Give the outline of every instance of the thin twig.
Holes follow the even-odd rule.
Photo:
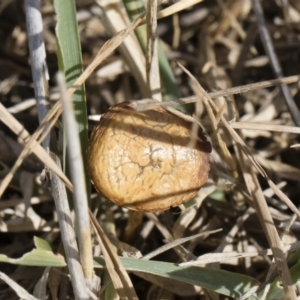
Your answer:
[[[37,107],[39,120],[40,124],[48,113],[50,105],[48,97],[48,82],[49,76],[46,61],[46,54],[43,36],[43,26],[42,17],[40,9],[40,0],[25,0],[25,7],[27,30],[28,41],[30,54],[31,65],[33,80],[35,95],[37,102]],[[48,134],[43,142],[43,146],[46,150],[49,149],[50,143],[50,134]]]
[[[67,148],[71,177],[74,188],[74,202],[76,217],[76,226],[78,234],[78,238],[80,253],[80,260],[82,265],[85,278],[92,279],[94,274],[93,267],[92,245],[88,209],[88,203],[84,173],[84,169],[80,144],[77,128],[77,124],[74,113],[74,109],[70,99],[67,95],[67,90],[63,74],[58,73],[57,78],[58,83],[61,94],[62,103],[63,105],[64,125],[66,129],[67,141]]]
[[[262,41],[263,45],[268,56],[274,73],[277,78],[283,78],[283,73],[279,61],[275,52],[273,44],[269,33],[266,24],[260,0],[252,0],[253,8],[257,19],[258,27]],[[280,87],[288,107],[296,126],[300,127],[300,114],[298,109],[287,85],[283,84]]]

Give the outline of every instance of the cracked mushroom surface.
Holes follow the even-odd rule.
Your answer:
[[[140,112],[134,110],[125,102],[111,107],[108,112],[102,115],[101,119],[93,130],[88,151],[88,164],[92,181],[97,190],[108,199],[116,204],[140,211],[162,211],[181,204],[195,196],[199,189],[208,179],[209,167],[209,154],[211,150],[211,144],[207,141],[202,129],[199,127],[198,138],[194,147],[189,147],[190,139],[191,123],[161,108]]]

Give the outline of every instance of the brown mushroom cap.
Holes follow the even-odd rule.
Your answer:
[[[160,211],[168,209],[172,206],[177,206],[195,196],[200,187],[207,181],[209,169],[209,153],[211,149],[211,145],[206,139],[201,128],[198,135],[199,137],[194,148],[189,147],[191,123],[186,121],[162,108],[158,108],[143,112],[138,112],[130,108],[126,102],[111,107],[107,113],[102,116],[100,121],[93,131],[88,152],[88,161],[90,174],[96,189],[112,202],[133,209],[141,211]]]

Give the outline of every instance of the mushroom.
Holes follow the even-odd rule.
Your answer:
[[[141,112],[133,110],[127,101],[112,107],[101,118],[92,133],[88,151],[88,164],[92,182],[97,190],[109,200],[121,206],[140,211],[162,211],[181,204],[195,196],[199,189],[207,180],[210,167],[209,162],[209,154],[211,150],[211,145],[206,139],[201,127],[199,127],[198,138],[191,148],[190,143],[191,123],[173,114],[161,107]]]

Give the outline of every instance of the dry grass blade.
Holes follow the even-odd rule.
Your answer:
[[[300,134],[300,128],[298,127],[292,126],[288,126],[272,124],[267,124],[252,122],[230,122],[230,125],[235,129],[257,130],[269,131],[278,132],[283,132],[293,134]]]
[[[213,182],[213,181],[209,179],[207,183],[201,189],[195,199],[196,201],[196,205],[194,205],[183,211],[172,227],[172,232],[175,239],[177,239],[183,236],[185,231],[188,230],[189,227],[192,223],[205,199],[216,190],[216,186]]]
[[[149,260],[158,255],[173,248],[191,240],[206,235],[204,236],[209,235],[220,231],[223,229],[217,229],[217,230],[202,232],[198,234],[184,238],[180,238],[173,241],[155,250],[148,254],[143,256],[141,259],[145,260]]]
[[[244,178],[250,194],[251,194],[255,204],[258,215],[267,237],[269,244],[272,249],[275,260],[283,282],[284,287],[289,299],[297,299],[285,257],[283,250],[283,246],[275,226],[265,199],[256,176],[251,169],[248,162],[251,162],[269,183],[272,182],[264,170],[256,160],[241,138],[229,124],[226,119],[222,116],[221,119],[231,136],[237,144],[240,150],[244,152],[244,154],[241,153],[240,157]],[[182,65],[181,67],[190,77],[195,84],[197,91],[197,95],[209,103],[215,112],[218,113],[218,109],[212,100],[209,96],[197,81]],[[290,200],[286,203],[299,217],[300,213],[299,211]],[[273,184],[276,189],[275,193],[278,194],[279,189]]]
[[[233,177],[237,177],[237,168],[232,156],[228,149],[226,144],[222,138],[220,133],[218,129],[218,125],[217,118],[214,114],[212,109],[208,101],[204,96],[203,98],[203,93],[197,88],[199,84],[196,80],[192,80],[192,87],[198,99],[198,101],[202,101],[199,99],[202,99],[208,114],[210,120],[213,133],[217,141],[221,153],[232,173]],[[186,73],[192,78],[193,78],[191,73],[187,70],[180,64],[179,65],[180,67],[185,70]],[[218,119],[223,118],[221,113]]]
[[[267,181],[269,185],[273,190],[278,197],[299,217],[300,217],[300,212],[298,209],[288,197],[277,187],[254,157],[249,149],[244,142],[236,132],[224,118],[222,121],[231,135],[233,139],[234,139],[245,154],[258,171]],[[211,105],[216,109],[212,100],[210,100]]]
[[[155,225],[157,228],[168,242],[174,242],[174,238],[172,234],[170,232],[167,227],[162,224],[154,213],[145,213],[145,214],[149,219],[149,220],[153,221]],[[184,261],[192,260],[196,259],[196,257],[181,245],[179,245],[174,248],[173,246],[173,248],[174,250],[180,258]]]
[[[269,160],[258,155],[255,155],[256,160],[266,169],[271,171],[274,173],[280,173],[282,177],[282,178],[300,182],[300,169],[295,167],[278,161],[270,160]],[[295,127],[298,128],[300,127]]]
[[[226,246],[231,245],[233,244],[235,237],[236,239],[238,235],[241,231],[242,233],[244,223],[254,211],[252,208],[248,208],[244,214],[238,218],[236,222],[227,234],[226,234],[217,248],[214,252],[216,253],[220,253],[220,251],[223,255],[226,253],[224,253]],[[220,262],[219,261],[215,262],[211,265],[217,268],[220,268]]]
[[[22,287],[10,278],[5,274],[1,272],[0,273],[0,279],[4,281],[5,281],[5,283],[11,287],[21,299],[28,300],[38,300],[38,299],[31,295]]]
[[[161,101],[162,100],[160,79],[158,59],[158,50],[157,27],[157,0],[148,0],[147,3],[147,12],[146,16],[147,28],[147,40],[146,59],[146,63],[147,81],[150,88],[151,94],[153,99]]]
[[[109,273],[115,288],[121,299],[138,299],[132,283],[128,274],[124,268],[120,259],[113,249],[113,246],[105,234],[103,230],[95,217],[91,211],[90,216],[94,229],[97,234],[98,241],[101,247],[106,264],[107,269]]]
[[[88,211],[88,203],[87,194],[84,176],[85,172],[83,164],[80,142],[77,130],[77,122],[75,118],[74,111],[71,100],[66,94],[66,88],[64,74],[58,73],[57,78],[61,96],[63,107],[64,120],[66,128],[68,156],[71,176],[74,189],[74,202],[76,217],[76,224],[80,254],[80,260],[82,265],[85,278],[92,279],[94,275],[93,264],[92,247],[90,227]]]
[[[0,188],[0,198],[3,193],[20,165],[25,157],[32,152],[50,169],[54,171],[63,181],[69,189],[72,189],[72,184],[61,170],[57,166],[49,156],[45,149],[33,139],[20,123],[15,119],[15,117],[10,114],[4,106],[0,102],[0,118],[3,123],[9,128],[19,137],[23,140],[26,145],[21,154],[19,158],[16,162],[14,166],[6,176],[1,183]]]
[[[278,79],[265,81],[252,84],[245,85],[208,93],[211,98],[217,98],[223,96],[227,96],[236,94],[245,93],[251,91],[265,88],[277,85],[285,84],[289,84],[299,82],[300,78],[300,75],[294,75],[296,76],[291,76]],[[172,106],[176,106],[179,104],[184,104],[195,103],[198,99],[194,96],[182,98],[172,101],[157,102],[149,101],[144,103],[140,103],[140,101],[133,101],[130,105],[132,108],[138,111],[150,110],[160,106],[167,107]]]
[[[36,105],[36,99],[31,98],[33,99],[29,99],[22,101],[24,102],[19,103],[8,108],[6,109],[12,114],[16,114],[28,109]]]
[[[47,296],[47,282],[49,278],[50,269],[51,269],[50,267],[46,267],[43,272],[43,273],[41,277],[35,286],[34,289],[33,295],[39,299],[45,299]]]
[[[250,166],[247,163],[247,158],[244,162],[245,156],[241,152],[241,163],[243,171],[244,178],[249,192],[255,204],[256,211],[259,217],[262,226],[263,226],[267,239],[272,250],[273,255],[275,260],[277,269],[280,275],[286,293],[287,299],[297,299],[296,293],[293,287],[293,283],[287,263],[283,248],[283,244],[280,238],[276,228],[269,209],[257,178]]]
[[[220,262],[224,262],[238,258],[247,257],[255,257],[259,255],[261,256],[265,256],[265,255],[269,256],[273,255],[272,249],[261,250],[263,251],[241,252],[219,253],[213,253],[205,254],[199,257],[198,257],[196,261],[184,262],[179,265],[182,266],[189,266],[202,265],[210,263]],[[300,247],[300,242],[297,242],[292,244],[283,246],[284,252],[285,253],[294,251],[299,249]]]
[[[204,0],[181,0],[168,7],[161,11],[157,13],[157,19],[159,19],[167,17],[171,15],[173,15],[198,3],[202,2]],[[143,21],[142,24],[145,24],[146,22],[147,21]]]

